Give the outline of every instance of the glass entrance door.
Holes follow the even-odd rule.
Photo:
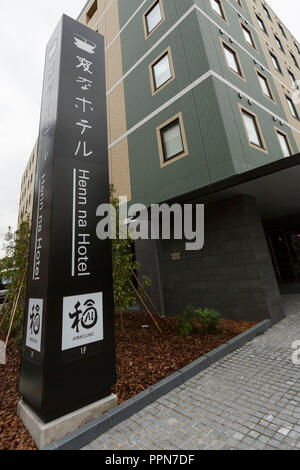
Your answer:
[[[267,233],[267,239],[270,250],[275,271],[277,278],[280,283],[299,283],[300,287],[300,229],[286,232],[283,231]]]

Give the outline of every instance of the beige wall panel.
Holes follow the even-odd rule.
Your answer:
[[[253,23],[259,33],[261,33],[257,24],[256,12],[260,12],[263,20],[269,32],[269,37],[266,37],[267,41],[259,34],[259,39],[267,61],[269,70],[281,81],[274,79],[274,82],[280,97],[285,112],[285,116],[282,116],[290,125],[300,130],[300,122],[292,116],[287,104],[285,94],[291,98],[293,90],[291,85],[291,81],[287,71],[290,68],[298,79],[300,72],[296,73],[294,68],[289,67],[291,61],[284,60],[281,55],[273,35],[273,30],[277,32],[287,52],[286,57],[288,53],[287,43],[293,43],[292,38],[288,41],[283,38],[279,33],[277,28],[273,27],[278,23],[271,23],[266,16],[261,5],[257,2],[254,6],[252,0],[247,0],[248,6],[252,17]],[[276,71],[272,62],[269,51],[273,52],[279,61],[283,72],[283,75]],[[297,132],[293,131],[294,136],[300,152],[300,136]],[[300,117],[300,105],[295,105]]]
[[[91,21],[87,22],[87,26],[88,26],[92,29],[96,30],[97,28],[97,24],[99,17],[99,10],[97,7],[97,10],[90,20]],[[92,6],[93,2],[92,3],[91,1],[90,6]],[[85,10],[88,11],[88,10],[89,9]]]
[[[102,15],[104,11],[106,6],[105,1],[106,0],[98,0],[98,6],[99,16],[101,16]]]
[[[116,190],[116,194],[119,196],[127,196],[128,200],[131,201],[131,192],[130,173],[128,153],[128,146],[127,137],[120,142],[112,148],[111,148],[109,152],[110,168],[110,181],[114,186]]]
[[[294,39],[287,29],[277,16],[275,15],[270,6],[266,4],[272,18],[272,22],[267,16],[264,10],[261,2],[254,3],[253,0],[246,0],[253,20],[253,24],[256,28],[260,35],[261,42],[265,44],[268,42],[270,47],[274,48],[274,52],[285,66],[291,66],[296,78],[300,79],[300,72],[295,65],[289,53],[290,50],[295,56],[298,61],[299,55],[294,44]],[[260,30],[255,13],[259,14],[265,24],[269,35],[267,36]],[[274,32],[281,41],[286,53],[284,53],[279,49],[274,36]],[[278,26],[278,21],[282,24],[285,30],[287,38],[283,36]],[[289,87],[291,83],[287,83]]]
[[[113,85],[115,85],[117,81],[121,79],[123,74],[122,60],[121,45],[121,41],[119,36],[106,52],[106,57],[107,79],[107,90],[111,89]]]
[[[126,121],[125,108],[124,89],[122,83],[107,97],[109,111],[110,129],[110,134],[109,143],[111,143],[119,137],[126,132]]]
[[[107,32],[106,31],[106,25],[105,16],[101,18],[98,24],[97,28],[99,33],[105,37],[106,37]]]
[[[109,44],[115,37],[119,31],[120,27],[119,23],[119,19],[118,2],[114,0],[112,4],[109,7],[106,12],[107,34],[107,44]]]
[[[299,153],[300,151],[300,134],[299,134],[295,132],[293,132],[298,148]]]

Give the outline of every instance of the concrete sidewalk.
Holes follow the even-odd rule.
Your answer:
[[[193,379],[177,388],[132,417],[117,426],[84,448],[86,450],[132,450],[136,449],[161,450],[241,449],[300,449],[300,367],[292,363],[292,342],[300,339],[300,295],[289,295],[283,297],[287,318],[237,351],[227,356],[198,375]]]

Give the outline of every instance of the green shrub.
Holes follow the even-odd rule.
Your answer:
[[[215,331],[218,327],[220,324],[221,315],[216,310],[207,308],[203,309],[200,308],[195,310],[195,312],[197,315],[199,322],[200,322],[201,330],[206,333],[210,333]]]
[[[179,331],[181,335],[187,337],[191,336],[192,332],[194,328],[195,310],[192,306],[188,305],[185,309],[183,313],[178,316],[179,327]]]

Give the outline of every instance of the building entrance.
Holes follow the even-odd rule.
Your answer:
[[[280,286],[284,291],[289,284],[291,292],[300,292],[300,225],[299,227],[286,231],[282,230],[268,231],[266,235],[277,279]]]

